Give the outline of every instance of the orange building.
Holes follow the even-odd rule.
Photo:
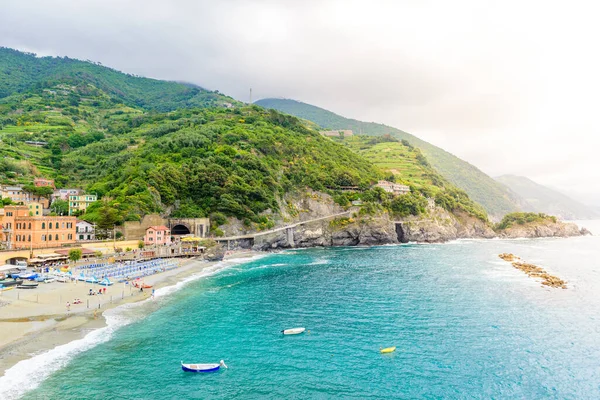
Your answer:
[[[54,180],[50,179],[38,178],[34,178],[34,185],[37,187],[48,187],[55,188],[55,185]]]
[[[30,216],[29,206],[6,206],[4,209],[4,215],[2,219],[3,240],[8,248],[13,249],[41,248],[48,247],[56,247],[65,244],[75,242],[76,221],[76,217],[50,216]]]

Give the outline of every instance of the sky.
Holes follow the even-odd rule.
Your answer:
[[[160,79],[186,81],[248,101],[251,86],[254,100],[269,97],[291,98],[316,105],[350,118],[383,123],[408,131],[472,163],[491,176],[506,174],[523,175],[591,204],[600,205],[600,168],[598,120],[600,85],[600,53],[598,49],[600,26],[596,21],[600,6],[591,1],[450,1],[404,0],[393,1],[315,0],[222,0],[218,1],[94,0],[51,1],[0,0],[0,45],[42,54],[93,60],[122,71]]]

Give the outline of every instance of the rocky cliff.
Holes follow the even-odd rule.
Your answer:
[[[394,244],[413,242],[437,243],[460,238],[490,238],[496,236],[488,225],[477,219],[465,216],[456,216],[440,209],[436,209],[425,218],[413,218],[402,220],[395,220],[386,213],[382,213],[375,216],[357,216],[355,212],[351,217],[339,217],[334,219],[317,221],[299,225],[293,228],[292,232],[281,231],[257,237],[254,242],[254,249],[261,250],[296,247],[373,245]]]
[[[576,224],[560,222],[543,221],[541,222],[537,222],[519,225],[515,225],[498,232],[498,236],[502,238],[530,238],[553,237],[569,237],[589,234],[591,233],[584,228],[579,228]]]
[[[412,242],[425,243],[439,243],[462,238],[564,237],[582,235],[588,231],[580,230],[576,225],[559,222],[553,223],[539,223],[527,225],[518,225],[496,233],[490,224],[461,212],[451,213],[439,207],[428,210],[427,214],[417,217],[413,216],[397,220],[384,211],[374,215],[360,215],[360,207],[345,209],[334,203],[329,195],[315,192],[309,192],[281,200],[276,228],[298,224],[290,229],[285,229],[260,235],[252,239],[229,244],[234,247],[251,247],[257,250],[268,250],[297,247],[297,248],[316,247],[395,244]],[[222,228],[228,237],[252,232],[251,227],[244,226],[238,221],[232,221]],[[348,210],[347,215],[310,222],[305,222],[313,219],[338,214]]]

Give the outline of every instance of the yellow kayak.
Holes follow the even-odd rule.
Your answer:
[[[382,348],[380,349],[380,353],[391,353],[395,351],[396,350],[396,346],[392,346],[394,347]]]

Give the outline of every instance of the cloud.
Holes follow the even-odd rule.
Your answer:
[[[95,1],[5,1],[0,16],[0,45],[51,55],[61,55],[98,61],[126,72],[163,79],[185,80],[247,100],[250,86],[255,97],[293,97],[354,118],[386,123],[410,132],[444,148],[494,175],[508,173],[524,175],[566,190],[600,192],[588,183],[600,168],[600,161],[590,149],[598,148],[597,121],[600,57],[594,50],[600,29],[594,19],[598,9],[594,3],[572,2],[567,9],[559,3],[535,1],[480,2],[476,1],[278,1]]]

